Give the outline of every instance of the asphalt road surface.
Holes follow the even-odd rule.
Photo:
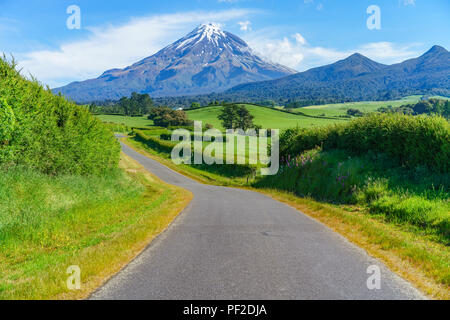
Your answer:
[[[361,249],[315,220],[290,207],[257,192],[200,184],[138,153],[122,144],[123,151],[164,181],[190,190],[194,195],[193,201],[164,233],[154,240],[143,253],[92,295],[90,299],[157,299],[193,300],[276,299],[424,299],[423,295],[408,283],[390,271],[379,261],[369,256]],[[380,289],[368,289],[367,282],[371,274],[367,274],[367,268],[374,265],[381,269]]]

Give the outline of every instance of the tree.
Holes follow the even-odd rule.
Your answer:
[[[163,127],[174,126],[180,126],[189,125],[192,123],[188,119],[187,115],[184,111],[180,110],[174,110],[167,107],[160,107],[156,108],[153,108],[148,118],[154,121],[154,125]]]
[[[413,109],[415,113],[416,114],[430,114],[433,110],[433,105],[428,101],[421,101],[414,106]]]
[[[225,129],[235,129],[236,127],[236,120],[237,116],[236,111],[237,113],[236,106],[234,105],[228,105],[224,107],[223,106],[222,112],[218,117],[218,119],[222,121],[222,124]]]
[[[120,99],[118,104],[122,109],[125,115],[130,116],[137,115],[141,115],[148,114],[153,106],[153,102],[148,94],[140,94],[133,92],[130,98],[124,97]]]
[[[135,97],[138,106],[139,112],[140,114],[145,115],[143,114],[148,114],[153,107],[153,101],[149,95],[147,94],[137,94]]]
[[[202,105],[198,102],[192,102],[190,108],[192,109],[196,108],[200,108],[201,106]]]
[[[222,112],[217,119],[222,120],[222,124],[225,129],[237,129],[237,128],[245,130],[252,128],[254,128],[253,120],[254,118],[250,113],[247,108],[243,105],[226,105],[222,110]]]
[[[364,116],[364,113],[358,109],[350,108],[347,110],[347,114],[351,116],[358,117]]]
[[[118,103],[121,108],[123,109],[124,115],[129,116],[127,115],[131,115],[131,108],[129,100],[127,97],[122,97],[119,101]]]
[[[245,106],[242,105],[237,107],[237,127],[244,130],[245,131],[251,128],[255,128],[253,123],[254,115],[253,117]]]

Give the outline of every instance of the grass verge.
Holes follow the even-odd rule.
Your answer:
[[[126,155],[122,154],[120,163],[121,171],[113,173],[109,177],[103,178],[70,176],[52,177],[21,171],[3,174],[0,180],[0,240],[2,244],[0,251],[0,299],[80,299],[84,298],[122,268],[137,255],[158,235],[167,227],[192,199],[192,194],[180,188],[166,184],[158,179]],[[75,264],[81,268],[81,290],[69,291],[65,282],[69,276],[66,272],[67,268]]]
[[[370,215],[368,211],[356,205],[335,205],[321,202],[308,198],[302,198],[288,192],[264,188],[258,189],[252,188],[241,178],[228,178],[185,165],[175,166],[164,153],[157,152],[142,142],[127,137],[123,141],[137,151],[201,183],[240,187],[263,193],[277,200],[285,203],[299,210],[324,224],[345,237],[350,241],[364,249],[371,255],[381,260],[392,270],[410,282],[431,298],[438,299],[450,299],[450,248],[442,243],[436,242],[432,236],[420,232],[408,225],[393,221],[388,221],[381,216]]]

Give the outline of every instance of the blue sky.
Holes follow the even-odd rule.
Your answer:
[[[83,0],[0,0],[0,52],[14,55],[26,73],[31,73],[43,82],[53,87],[88,78],[96,77],[108,69],[127,66],[155,52],[186,34],[202,22],[219,22],[224,29],[236,34],[248,42],[253,49],[266,59],[283,64],[300,71],[339,60],[357,51],[379,62],[391,64],[420,55],[436,43],[450,49],[450,1],[446,0],[235,0],[131,0],[127,1]],[[81,30],[69,30],[66,26],[67,15],[66,10],[69,5],[78,5],[81,10]],[[369,16],[366,11],[370,5],[377,5],[381,11],[381,30],[368,30],[366,22]]]

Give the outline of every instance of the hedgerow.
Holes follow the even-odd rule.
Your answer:
[[[45,89],[35,80],[27,80],[16,70],[14,61],[10,62],[4,58],[0,58],[0,167],[9,167],[18,165],[29,168],[48,174],[98,174],[111,168],[117,167],[120,154],[120,147],[113,135],[101,122],[92,116],[86,108],[74,104],[62,97],[53,95],[49,88]]]
[[[444,118],[436,116],[417,116],[378,114],[374,114],[362,118],[356,119],[347,123],[325,127],[305,129],[290,129],[285,131],[280,138],[280,148],[281,154],[295,156],[320,145],[324,150],[339,149],[346,150],[358,156],[368,152],[383,153],[389,156],[401,166],[412,168],[424,166],[436,171],[447,172],[450,168],[450,125]]]

